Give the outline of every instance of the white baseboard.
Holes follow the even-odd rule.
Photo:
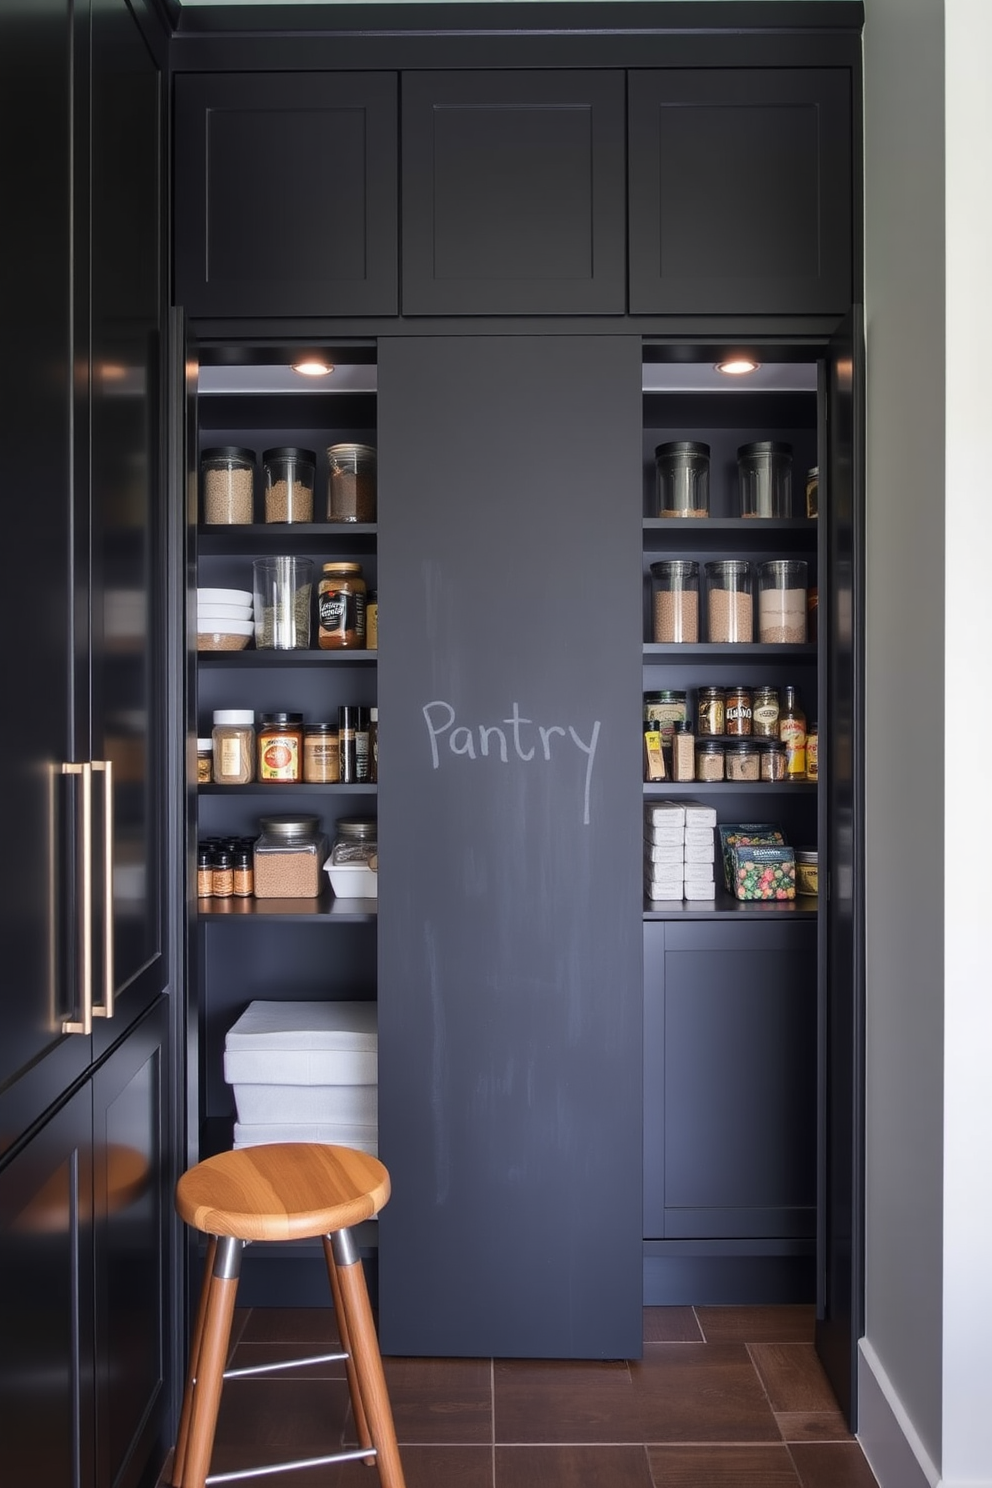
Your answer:
[[[858,1394],[858,1440],[881,1488],[942,1488],[939,1471],[927,1453],[884,1369],[869,1341],[863,1337],[859,1342]]]

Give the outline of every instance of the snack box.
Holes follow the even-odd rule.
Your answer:
[[[728,891],[733,892],[733,885],[731,876],[730,849],[737,845],[785,845],[785,837],[775,823],[723,823],[718,826],[723,864],[725,885]]]
[[[731,870],[731,891],[738,900],[784,901],[796,898],[796,870],[794,850],[790,847],[761,844],[732,846],[730,850]]]

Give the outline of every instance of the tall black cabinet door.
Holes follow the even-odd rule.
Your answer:
[[[91,25],[91,257],[88,294],[91,373],[87,441],[78,447],[79,489],[89,491],[88,647],[85,679],[79,678],[80,747],[86,757],[111,766],[94,774],[95,997],[98,1007],[111,1005],[113,1017],[98,1018],[93,1032],[98,1054],[166,985],[164,862],[167,800],[177,789],[164,765],[167,710],[165,598],[168,579],[162,452],[163,274],[161,76],[125,0],[95,0]],[[109,788],[112,810],[109,857],[103,851],[105,795]]]
[[[846,69],[747,69],[663,69],[631,72],[629,102],[630,309],[633,313],[844,314],[852,299],[852,240],[851,77]]]
[[[853,1428],[856,1423],[857,1344],[864,1327],[864,932],[864,520],[864,314],[858,306],[832,339],[827,364],[827,456],[824,510],[831,579],[825,615],[827,654],[826,697],[828,729],[822,745],[826,786],[821,832],[828,869],[826,967],[821,989],[822,1070],[819,1154],[820,1280],[816,1342],[832,1387]]]
[[[620,71],[408,73],[403,80],[403,309],[406,314],[494,314],[623,313],[625,280],[624,166],[624,76]]]
[[[396,75],[389,73],[295,73],[181,74],[175,84],[176,180],[175,300],[192,317],[386,315],[397,311],[397,178]]]
[[[380,1220],[380,1324],[384,1350],[397,1353],[566,1357],[633,1357],[641,1352],[642,962],[640,852],[641,409],[639,340],[632,337],[452,337],[382,341],[379,356],[379,588],[389,603],[379,651],[379,1134],[394,1193]]]

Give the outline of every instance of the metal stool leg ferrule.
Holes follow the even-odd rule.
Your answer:
[[[193,1386],[188,1436],[180,1477],[174,1474],[174,1488],[204,1488],[210,1464],[236,1297],[244,1241],[223,1235],[217,1238],[212,1265],[204,1277],[203,1324]]]
[[[348,1336],[348,1347],[354,1364],[358,1394],[376,1456],[382,1488],[406,1488],[400,1460],[391,1408],[385,1382],[379,1349],[360,1256],[350,1230],[342,1229],[330,1235],[330,1254],[341,1300],[339,1323]]]

